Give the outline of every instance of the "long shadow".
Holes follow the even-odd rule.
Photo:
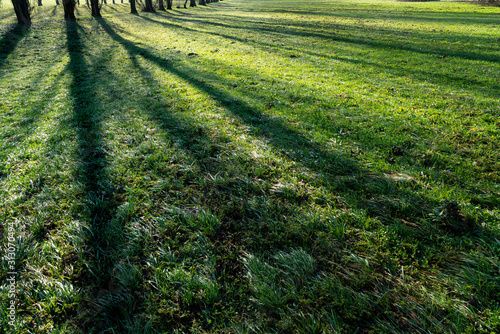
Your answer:
[[[5,32],[0,40],[0,69],[1,69],[9,55],[13,52],[18,44],[30,31],[30,27],[23,27],[16,24],[12,26],[9,30]]]
[[[140,56],[154,63],[158,66],[184,80],[201,91],[206,92],[213,99],[228,110],[232,116],[236,117],[252,129],[252,133],[261,138],[268,144],[277,150],[281,154],[321,176],[322,184],[334,193],[347,193],[351,191],[357,192],[361,190],[363,183],[373,181],[374,175],[359,165],[356,161],[325,150],[322,145],[307,138],[299,132],[291,128],[280,119],[270,117],[252,107],[248,104],[211,84],[207,80],[201,79],[202,74],[191,68],[182,70],[175,66],[169,64],[169,62],[119,35],[105,20],[98,20],[102,27],[115,41],[119,43],[133,56]],[[372,189],[371,195],[410,198],[413,205],[422,205],[422,215],[427,214],[431,207],[435,207],[438,203],[432,200],[418,197],[411,191],[401,189],[391,195],[382,190]],[[360,198],[356,205],[361,205],[367,208],[373,207],[371,201]],[[363,190],[363,197],[370,195],[370,191]],[[356,182],[352,182],[354,176],[358,178]]]
[[[437,23],[464,24],[477,25],[475,24],[487,25],[489,24],[494,26],[498,21],[497,15],[492,13],[489,14],[468,13],[465,12],[459,13],[446,14],[442,12],[432,11],[418,11],[412,16],[401,12],[391,13],[381,10],[376,11],[378,16],[372,16],[371,14],[372,10],[365,10],[362,15],[350,15],[344,12],[335,16],[355,18],[391,20],[398,20],[405,21]],[[474,18],[470,17],[473,14]]]
[[[48,106],[55,95],[55,93],[50,94],[46,94],[43,99],[42,99],[31,108],[27,109],[22,115],[23,119],[18,130],[15,142],[5,145],[6,148],[11,145],[17,146],[31,136],[34,132],[38,130],[37,124],[44,111]],[[34,79],[30,81],[30,87],[38,88],[39,82],[46,74],[41,71]],[[29,101],[29,95],[32,94],[32,90],[26,89],[19,99],[21,101]],[[55,79],[54,82],[50,87],[46,89],[49,92],[54,92],[54,87],[59,83]],[[31,192],[30,195],[35,194]],[[18,113],[19,116],[22,113]],[[30,187],[26,187],[28,190]]]
[[[213,150],[218,141],[226,142],[228,139],[222,136],[210,136],[208,132],[201,126],[194,125],[194,120],[190,120],[186,117],[179,117],[173,111],[171,106],[160,97],[155,98],[153,103],[150,97],[144,96],[140,96],[141,105],[148,106],[147,113],[158,125],[163,131],[180,142],[182,142],[182,149],[194,160],[194,164],[199,168],[202,173],[215,174],[221,171],[217,165],[209,156],[215,153]],[[115,32],[113,28],[103,19],[99,19],[98,21],[106,32],[116,41],[122,45],[128,53],[134,69],[141,75],[144,85],[155,91],[156,87],[162,86],[156,81],[151,73],[138,62],[138,58],[143,57],[154,62],[158,66],[175,73],[181,73],[173,69],[169,64],[169,60],[154,55],[148,50],[136,45],[135,43],[125,39]],[[249,165],[252,161],[244,161]],[[181,95],[176,98],[181,101]]]
[[[498,63],[500,60],[500,56],[493,54],[488,55],[465,50],[455,51],[438,47],[432,47],[422,42],[418,44],[402,41],[398,42],[394,41],[388,42],[377,40],[370,40],[365,37],[358,37],[351,34],[352,37],[343,36],[338,34],[334,31],[330,34],[313,31],[314,25],[308,29],[304,29],[304,22],[289,21],[276,23],[272,22],[266,22],[265,25],[258,26],[252,26],[241,24],[246,22],[250,24],[255,25],[256,21],[246,20],[239,17],[234,17],[231,22],[238,22],[238,24],[227,24],[207,21],[203,23],[221,27],[252,31],[266,32],[274,34],[279,34],[291,36],[297,36],[317,38],[333,42],[343,42],[352,44],[365,45],[376,48],[392,50],[404,50],[426,55],[441,55],[445,54],[449,56],[464,58],[464,59],[485,61]],[[406,36],[411,37],[419,41],[426,41],[435,39],[436,35],[427,33],[417,32],[412,32]],[[370,27],[370,35],[378,31],[381,36],[389,32],[396,32],[395,30],[386,28],[382,29],[377,29]],[[343,25],[337,25],[336,29],[343,30],[352,30],[355,28]],[[232,16],[225,15],[225,19]]]
[[[400,68],[388,65],[362,60],[352,59],[329,54],[323,54],[294,47],[284,46],[278,47],[276,44],[259,42],[240,37],[225,34],[219,31],[217,31],[211,34],[242,43],[254,45],[266,51],[275,51],[275,53],[283,53],[283,50],[298,52],[304,54],[308,54],[312,56],[356,64],[360,64],[379,68],[399,76],[411,76],[416,79],[421,80],[428,80],[432,77],[437,83],[448,82],[452,82],[468,89],[472,89],[478,93],[491,96],[497,96],[496,92],[500,90],[500,85],[488,84],[488,90],[484,91],[485,83],[472,78],[458,76],[450,74],[440,73],[436,71],[430,72],[422,70],[417,70],[405,68]],[[184,27],[174,24],[155,20],[151,18],[141,17],[142,19],[168,27],[178,28],[199,33],[207,33],[197,29]],[[224,24],[202,20],[181,20],[184,21],[190,21],[203,24],[207,24],[224,27],[234,27]],[[176,18],[168,17],[168,19],[177,20],[182,21]],[[158,16],[164,16],[160,13],[157,13]],[[441,61],[441,59],[436,59],[436,61]]]
[[[269,10],[263,9],[259,12],[270,13],[305,15],[330,16],[352,18],[356,19],[387,20],[395,21],[394,20],[423,22],[433,22],[457,24],[490,24],[495,25],[498,21],[495,13],[485,14],[463,12],[445,13],[437,11],[415,11],[413,16],[409,15],[403,10],[397,11],[391,11],[379,9],[367,8],[362,8],[354,10],[347,8],[339,8],[339,10],[318,11],[314,10],[288,10],[284,9],[275,10],[273,9]],[[470,17],[472,13],[475,17]],[[408,11],[412,10],[410,7]]]
[[[155,23],[159,23],[166,27],[172,28],[176,28],[189,31],[198,32],[196,29],[192,29],[187,27],[182,27],[176,24],[164,22],[160,22],[156,20],[150,18],[146,16],[141,16],[141,19]],[[164,13],[163,15],[160,13],[157,12],[152,14],[153,15],[159,15],[163,17]],[[173,15],[171,15],[167,17],[172,19]],[[180,19],[175,19],[178,20],[182,20]],[[165,14],[168,15],[168,14],[169,13]]]
[[[108,290],[113,268],[113,254],[117,246],[119,236],[111,237],[111,221],[116,209],[114,190],[110,180],[107,175],[108,159],[103,138],[103,120],[105,112],[99,101],[96,89],[98,84],[91,69],[84,56],[84,43],[80,32],[81,28],[77,22],[66,22],[67,46],[69,54],[69,63],[67,68],[72,77],[69,90],[73,105],[73,116],[70,124],[76,129],[77,141],[77,154],[76,158],[79,162],[77,168],[77,180],[83,187],[81,202],[85,203],[85,208],[79,218],[86,224],[84,236],[84,254],[86,266],[77,280],[77,284],[83,288],[90,300],[96,299],[100,292]],[[99,328],[105,328],[104,324],[97,323],[92,326]],[[93,318],[96,314],[90,314],[89,318]],[[91,306],[87,311],[92,313]]]
[[[218,19],[223,22],[217,22],[195,18],[186,18],[168,17],[174,20],[206,24],[224,28],[232,29],[249,30],[251,29],[264,31],[267,29],[268,32],[277,36],[289,27],[304,32],[310,30],[315,31],[318,37],[333,40],[338,31],[350,31],[359,30],[361,26],[356,26],[344,23],[340,24],[333,20],[327,23],[323,23],[323,28],[327,28],[331,30],[331,34],[327,33],[318,34],[317,22],[311,22],[307,21],[302,18],[282,20],[278,23],[271,20],[254,20],[240,17],[235,15],[223,14]],[[389,27],[377,28],[370,27],[370,35],[379,32],[379,36],[388,33],[396,34],[401,32],[407,37],[415,37],[415,39],[425,41],[431,39],[452,40],[455,36],[467,41],[471,38],[469,35],[454,33],[446,35],[440,34],[439,32],[407,31]],[[494,41],[495,38],[475,36],[473,41],[479,41],[484,44]],[[495,46],[488,47],[486,44],[483,48],[497,50]]]
[[[1,17],[0,16],[0,21],[10,17],[13,17],[15,14],[15,12],[11,12],[7,14]]]
[[[109,4],[105,5],[105,7],[106,11],[111,12],[119,12],[117,8],[114,5],[116,4]]]
[[[388,33],[397,38],[391,41],[397,48],[401,48],[400,44],[409,43],[408,39],[411,38],[410,42],[415,45],[415,49],[429,48],[429,44],[425,44],[430,40],[435,41],[445,41],[453,43],[456,39],[460,39],[465,42],[469,42],[472,37],[470,35],[456,32],[443,33],[442,31],[429,31],[407,30],[389,26],[367,27],[350,23],[339,23],[333,20],[322,24],[323,32],[319,33],[317,28],[317,22],[311,22],[299,17],[295,20],[286,19],[279,22],[274,22],[269,20],[259,21],[243,18],[233,15],[226,14],[220,18],[225,23],[205,21],[204,23],[230,28],[239,29],[252,29],[266,31],[271,34],[278,36],[284,31],[290,30],[292,32],[296,31],[297,35],[310,33],[315,34],[320,38],[327,40],[336,40],[339,30],[356,37],[361,37],[364,41],[372,35],[381,36],[386,36]],[[488,50],[498,51],[497,44],[490,44],[496,40],[491,37],[474,36],[474,42],[482,43],[481,51]],[[474,57],[477,55],[486,56],[483,51],[482,53],[469,53]],[[382,41],[379,45],[393,45]],[[440,54],[441,51],[434,52]]]
[[[15,49],[18,44],[30,31],[30,27],[23,27],[16,25],[10,28],[3,36],[0,40],[0,71],[5,63],[8,57]],[[36,107],[25,113],[21,126],[25,130],[17,136],[16,143],[23,141],[27,137],[35,130],[34,126],[37,122],[40,116],[41,111],[46,106],[46,102],[42,104],[38,104]],[[37,85],[37,79],[33,80],[29,85]],[[28,94],[28,89],[26,89],[24,94]],[[38,77],[38,80],[41,76],[41,73]]]
[[[259,136],[276,148],[283,154],[298,162],[319,174],[323,175],[326,184],[338,189],[345,185],[341,181],[339,186],[334,186],[340,182],[337,177],[356,174],[362,181],[369,173],[358,166],[353,160],[333,155],[323,149],[320,145],[309,140],[297,131],[291,129],[279,119],[271,118],[263,114],[241,100],[234,98],[229,94],[211,84],[207,83],[206,80],[200,79],[203,75],[191,69],[185,71],[170,65],[166,60],[155,55],[118,35],[112,28],[103,21],[100,21],[104,29],[114,40],[122,44],[129,53],[141,56],[155,63],[159,66],[183,79],[199,89],[206,92],[234,115],[238,117],[246,124],[252,127]],[[428,199],[417,198],[411,191],[404,191],[394,195],[398,196],[403,195],[407,198],[413,198],[413,203],[427,202],[427,209],[438,204]],[[317,157],[317,160],[311,160],[305,152]],[[293,148],[300,155],[287,153]]]
[[[58,9],[57,6],[53,6],[53,7],[52,11],[51,11],[49,16],[51,17],[55,17],[57,9]]]
[[[457,77],[445,74],[441,74],[435,73],[433,76],[441,80],[450,81],[457,81],[464,85],[469,86],[480,86],[480,83],[474,80],[470,79],[466,79],[462,81],[462,78],[457,78]],[[384,66],[379,64],[368,62],[353,60],[345,58],[338,58],[334,57],[336,60],[347,61],[355,63],[359,63],[376,67],[379,67],[385,70],[388,70],[396,74],[408,75],[408,73],[404,73],[396,68],[388,66]],[[431,75],[423,71],[410,71],[409,70],[409,74],[418,79],[428,79],[425,75]],[[227,101],[231,101],[229,95],[222,98],[221,104],[227,103]],[[243,109],[236,105],[235,110],[245,110],[249,106],[243,106]],[[265,131],[265,129],[271,124],[265,123],[267,124],[261,128]],[[201,86],[197,86],[201,89],[206,90],[206,84],[205,87]],[[156,21],[148,17],[147,20],[155,22]],[[234,37],[239,41],[244,42],[244,40]],[[499,88],[496,86],[492,86],[493,90]],[[221,64],[214,64],[214,66],[221,66]],[[163,22],[157,21],[158,24],[163,24]],[[166,26],[172,26],[168,23],[165,23]],[[484,92],[477,91],[480,93],[485,94]],[[189,30],[194,30],[190,28],[186,28]],[[487,94],[490,95],[494,94],[493,92],[490,94],[486,93]],[[229,72],[232,70],[228,68]],[[207,92],[211,91],[209,89]],[[363,129],[358,129],[361,131]]]
[[[367,197],[373,196],[376,202],[377,197],[394,198],[404,198],[416,206],[422,205],[422,217],[414,217],[415,210],[409,210],[413,215],[410,219],[421,218],[429,213],[431,207],[435,207],[438,203],[428,198],[424,198],[407,189],[399,189],[395,185],[387,187],[395,190],[392,194],[383,189],[371,193],[365,189],[363,182],[370,178],[369,172],[352,159],[347,159],[326,151],[321,145],[307,138],[299,132],[289,127],[285,122],[268,116],[253,107],[242,99],[236,98],[220,87],[224,83],[222,79],[218,80],[221,85],[217,85],[217,79],[209,74],[200,72],[190,67],[184,68],[180,67],[123,37],[124,32],[111,26],[105,19],[99,19],[99,23],[107,34],[127,51],[134,66],[144,79],[144,83],[155,88],[162,87],[152,77],[151,73],[139,64],[137,58],[141,57],[167,72],[171,73],[201,91],[205,92],[215,101],[224,106],[231,116],[236,118],[253,130],[253,134],[260,137],[282,154],[313,171],[322,178],[322,183],[329,187],[329,192],[340,193],[355,192],[360,198],[349,203],[356,208],[362,207]],[[173,130],[173,123],[178,119],[173,115],[164,115],[169,107],[160,103],[149,113],[153,118],[159,121],[162,129],[180,138],[189,136],[192,130],[196,130],[187,122],[181,124],[178,129]],[[379,203],[375,203],[373,214],[379,218],[384,215],[391,216],[393,222],[401,218],[406,218],[403,212],[396,210],[397,216],[392,216],[390,205],[384,206]],[[352,187],[347,184],[337,187],[337,177],[355,176],[360,178]],[[442,237],[457,240],[466,239],[472,243],[475,241],[475,236],[449,236],[441,231]],[[432,243],[434,236],[429,237],[423,233],[414,236],[420,241]],[[288,155],[289,150],[295,150],[297,154]],[[211,139],[201,132],[201,138]],[[187,134],[181,133],[185,129],[189,129]],[[316,160],[310,159],[311,154]],[[143,101],[147,104],[147,97]],[[189,143],[187,148],[193,147]]]
[[[153,63],[164,70],[175,75],[199,90],[207,93],[233,116],[252,129],[252,134],[261,138],[282,155],[314,172],[320,184],[329,192],[345,198],[347,205],[352,208],[366,210],[368,215],[397,230],[404,235],[412,235],[411,239],[424,248],[427,243],[434,244],[436,236],[454,244],[467,240],[472,245],[476,244],[479,238],[486,238],[493,243],[495,234],[480,226],[470,226],[470,232],[454,234],[440,228],[429,233],[426,227],[411,232],[399,222],[404,220],[424,225],[429,216],[441,204],[438,200],[419,194],[411,187],[401,187],[396,182],[382,175],[376,175],[358,164],[355,160],[342,157],[330,151],[326,151],[321,145],[305,137],[299,132],[291,128],[281,120],[267,116],[242,100],[217,87],[228,84],[219,79],[219,86],[216,79],[208,73],[202,73],[192,68],[181,68],[122,37],[104,20],[99,20],[99,23],[112,39],[122,45],[133,58],[141,57]],[[162,128],[181,138],[187,136],[181,132],[186,124],[180,126],[181,133],[170,130],[173,118],[167,117],[169,121],[161,124]],[[160,108],[150,115],[157,119],[165,118],[165,110]],[[146,79],[153,77],[143,69],[138,69]],[[151,86],[159,85],[152,80],[148,80]],[[199,138],[208,138],[202,133]],[[188,136],[192,131],[188,125]],[[194,147],[189,142],[187,148]],[[238,231],[246,228],[239,226]],[[229,217],[230,222],[235,218]]]
[[[195,73],[180,70],[176,67],[170,65],[168,61],[135,44],[123,38],[104,20],[98,21],[106,32],[110,35],[112,39],[123,45],[128,52],[135,55],[139,55],[155,63],[163,69],[172,73],[188,82],[193,86],[208,93],[214,99],[231,111],[235,115],[249,125],[258,130],[259,134],[275,147],[284,152],[288,152],[291,148],[300,148],[301,151],[308,152],[318,157],[318,163],[305,162],[305,165],[312,170],[324,172],[331,172],[332,175],[347,174],[359,172],[359,166],[352,160],[330,155],[321,146],[305,137],[300,133],[290,128],[282,121],[260,113],[244,102],[234,98],[227,93],[200,79],[196,78]]]
[[[212,173],[217,171],[213,170],[214,166],[208,165],[201,164],[200,148],[198,144],[203,143],[210,145],[213,141],[208,134],[203,128],[196,126],[184,118],[176,116],[174,113],[170,112],[171,106],[160,98],[157,98],[152,102],[150,97],[140,95],[139,98],[142,106],[149,106],[146,111],[156,123],[160,126],[161,130],[173,137],[183,142],[182,148],[193,158],[195,164],[204,172]],[[144,49],[137,47],[126,48],[134,69],[141,75],[143,81],[143,85],[154,91],[156,87],[160,87],[159,83],[154,79],[152,74],[138,62],[138,58],[145,55]],[[112,32],[111,28],[105,23],[103,19],[98,19],[98,21],[108,33]],[[169,60],[158,58],[156,60],[158,64],[166,65]],[[117,33],[114,38],[121,38]],[[126,40],[126,43],[135,44]],[[118,76],[115,80],[119,81]],[[179,95],[178,99],[182,99]]]
[[[70,58],[68,68],[73,77],[70,87],[70,94],[74,101],[74,116],[72,122],[77,131],[78,139],[78,158],[80,162],[77,173],[80,181],[84,186],[84,200],[88,208],[83,218],[88,225],[88,232],[85,238],[85,260],[90,268],[84,272],[77,282],[89,294],[86,298],[94,302],[102,298],[103,293],[113,299],[114,293],[109,287],[113,269],[117,263],[112,263],[118,253],[119,241],[108,239],[110,225],[114,218],[118,200],[113,194],[115,192],[106,174],[109,163],[104,148],[102,122],[104,111],[96,95],[96,90],[99,85],[98,80],[94,79],[94,68],[90,66],[83,56],[84,47],[78,23],[67,23],[67,35]],[[205,145],[212,146],[213,141],[202,127],[196,126],[182,118],[168,112],[169,108],[168,104],[160,99],[153,99],[149,96],[139,96],[140,105],[146,106],[144,112],[157,122],[162,130],[175,138],[182,140],[184,150],[191,156],[202,172],[216,174],[213,164],[203,162],[208,160],[203,157],[204,151],[199,149]],[[158,85],[147,70],[139,65],[137,58],[144,54],[141,47],[129,52],[133,66],[143,77],[144,85],[152,89]],[[106,315],[102,321],[92,305],[85,316],[87,325],[94,329],[105,330],[111,327],[107,322]],[[123,314],[131,312],[125,304],[117,307],[118,311],[113,321],[120,330],[124,330],[122,326],[126,320]],[[111,99],[118,94],[112,87],[106,87],[106,93]],[[102,25],[103,19],[96,20]],[[123,85],[131,85],[126,80]],[[117,84],[121,78],[116,77]]]

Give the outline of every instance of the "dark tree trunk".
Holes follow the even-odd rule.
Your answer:
[[[172,6],[173,0],[166,0],[167,4],[167,10],[172,10]]]
[[[206,5],[206,1],[204,0],[199,0],[199,5],[201,5],[205,6]]]
[[[12,1],[17,19],[19,25],[30,25],[31,23],[30,10],[30,5],[28,0],[12,0]]]
[[[155,9],[154,11],[152,0],[145,0],[145,4],[146,4],[144,11],[147,12],[155,12]]]
[[[164,1],[162,0],[158,0],[158,10],[162,11],[166,11],[165,7],[164,6]]]
[[[187,8],[187,2],[190,0],[185,0],[184,7],[185,8]]]
[[[115,4],[116,4],[115,0],[112,0],[112,3]]]
[[[64,9],[64,16],[65,20],[77,21],[76,20],[75,13],[74,14],[75,8],[75,1],[73,0],[62,0]]]
[[[190,0],[190,7],[195,7],[196,5],[196,0]]]
[[[90,0],[91,10],[91,15],[94,17],[102,17],[100,13],[100,7],[99,0]]]
[[[38,0],[38,6],[43,6],[42,1],[43,0]]]
[[[102,1],[104,2],[102,3],[107,4],[107,1],[105,0]]]
[[[60,5],[60,4],[59,0],[56,0],[56,5]]]
[[[136,0],[130,0],[131,14],[138,14],[136,7]]]

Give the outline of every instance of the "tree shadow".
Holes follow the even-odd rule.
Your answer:
[[[31,107],[24,107],[24,112],[16,112],[18,117],[22,114],[22,121],[18,121],[19,127],[16,131],[15,139],[14,143],[9,141],[9,144],[4,146],[5,150],[10,146],[18,146],[23,144],[30,136],[38,131],[38,123],[45,110],[47,109],[51,102],[51,99],[55,97],[55,93],[50,94],[46,94],[41,101],[39,101]],[[25,88],[25,91],[18,100],[28,102],[32,94],[32,88],[38,88],[39,82],[46,73],[41,71],[35,78],[29,82],[29,88]],[[54,88],[58,83],[57,78],[50,86],[45,88],[49,92],[54,92]],[[43,190],[39,186],[36,191],[28,191],[25,193],[26,197],[33,196],[38,191]],[[27,182],[26,189],[30,189],[29,182]],[[50,155],[50,152],[46,153]]]
[[[323,53],[315,52],[297,47],[287,46],[279,46],[273,43],[269,43],[253,40],[247,38],[225,34],[220,31],[216,31],[210,34],[219,36],[234,41],[249,45],[254,45],[262,50],[289,57],[289,52],[304,54],[323,59],[335,60],[347,63],[364,65],[380,69],[398,76],[409,76],[418,80],[427,81],[430,77],[434,82],[442,84],[444,82],[465,87],[469,90],[473,90],[476,94],[480,94],[495,97],[500,89],[500,85],[492,84],[488,84],[488,90],[484,89],[485,85],[482,81],[466,76],[461,76],[448,73],[441,73],[435,70],[431,72],[420,68],[416,69],[405,67],[392,66],[387,63],[383,64],[371,61],[344,57],[327,53]],[[214,26],[226,28],[235,28],[230,22],[221,23],[204,20],[194,19],[182,19],[169,17],[166,19],[177,21],[187,21]],[[173,27],[195,32],[200,33],[208,34],[207,32],[170,23],[155,20],[151,18],[143,18],[143,19],[168,27]],[[271,29],[267,32],[271,32],[279,39],[279,33]],[[445,60],[436,56],[434,61],[441,62]],[[157,13],[158,16],[164,17],[163,13]],[[242,29],[246,29],[245,26],[236,26]],[[422,39],[427,40],[430,36],[426,36]],[[434,54],[433,52],[429,52],[429,55]]]
[[[30,31],[30,27],[19,26],[18,24],[12,26],[5,32],[0,40],[0,69],[2,68],[8,57],[15,49],[18,44]]]
[[[9,13],[0,17],[0,20],[2,20],[12,17],[14,17],[15,13],[14,11],[13,11]]]
[[[251,133],[260,138],[283,156],[295,162],[320,176],[321,183],[328,191],[349,197],[355,194],[359,194],[358,199],[348,201],[350,206],[366,210],[375,216],[389,222],[403,218],[411,220],[416,219],[415,212],[420,212],[419,217],[424,217],[440,204],[437,201],[417,195],[410,189],[404,189],[383,175],[375,175],[357,163],[356,159],[351,159],[326,149],[320,144],[306,137],[298,131],[291,128],[283,119],[269,116],[259,111],[241,99],[235,97],[217,86],[227,86],[228,83],[191,68],[183,69],[177,66],[170,65],[169,61],[156,55],[121,36],[104,20],[98,20],[103,28],[114,40],[122,45],[132,57],[140,56],[182,79],[201,91],[205,92],[227,110],[232,117],[236,117],[244,124],[252,129]],[[399,199],[404,199],[407,203],[411,203],[407,209],[397,210]],[[379,187],[375,184],[382,180],[387,186]],[[397,218],[391,215],[396,212]],[[252,92],[246,94],[252,97]],[[147,77],[151,76],[143,73]]]
[[[195,69],[194,67],[172,64],[170,60],[160,57],[144,47],[122,37],[125,32],[104,19],[98,19],[98,23],[107,34],[127,52],[134,68],[142,77],[143,85],[148,87],[154,96],[156,89],[165,89],[153,77],[152,73],[138,62],[139,57],[149,61],[162,70],[172,74],[199,90],[206,93],[227,111],[230,116],[237,119],[250,128],[253,135],[262,139],[282,155],[312,171],[321,178],[321,182],[331,192],[342,195],[353,194],[359,197],[347,203],[354,209],[368,209],[373,216],[382,218],[387,217],[387,224],[398,225],[397,221],[404,219],[419,219],[429,214],[439,203],[416,194],[408,189],[400,189],[394,181],[387,180],[385,189],[366,189],[372,179],[381,179],[383,175],[374,175],[356,161],[337,154],[292,128],[282,119],[267,115],[222,87],[226,87],[228,83],[224,79]],[[209,173],[217,170],[217,166],[204,165],[199,154],[200,144],[213,144],[214,140],[204,129],[196,126],[191,121],[170,113],[170,104],[150,95],[139,97],[141,104],[162,130],[184,141],[184,148],[198,163],[203,172]],[[91,174],[84,179],[89,189],[88,194],[102,188],[93,180],[100,179],[95,173],[106,168],[106,164],[99,164],[92,172],[82,168],[82,174]],[[416,218],[414,209],[408,212],[391,206],[399,199],[403,199],[415,206],[421,206],[421,216]],[[449,235],[443,231],[439,231],[442,238],[456,240],[461,239],[475,241],[476,235]],[[78,71],[75,64],[86,65],[78,54],[71,57],[76,79]],[[97,124],[87,124],[84,129],[100,132],[100,123],[97,119]],[[96,137],[89,144],[79,145],[86,148],[98,146],[102,144]],[[425,233],[416,233],[414,236],[425,242],[434,242],[432,238],[426,239]],[[95,158],[82,155],[80,160],[92,163]],[[81,102],[95,107],[94,103],[82,97]],[[72,90],[76,98],[76,93],[84,93],[75,86]],[[73,49],[82,50],[78,45]],[[84,74],[89,70],[81,70]],[[106,218],[98,218],[100,222]],[[81,112],[75,114],[83,116]],[[404,214],[413,215],[409,217]]]
[[[429,33],[418,31],[407,32],[405,36],[405,40],[400,40],[384,41],[380,39],[369,40],[364,33],[360,36],[349,32],[361,27],[356,27],[346,24],[333,24],[330,28],[331,31],[323,33],[318,31],[313,23],[304,22],[303,19],[299,20],[291,20],[276,22],[270,21],[257,21],[245,19],[237,16],[225,14],[224,17],[224,23],[205,21],[203,23],[220,27],[243,30],[264,32],[277,35],[290,36],[296,36],[316,38],[331,42],[341,42],[359,45],[364,45],[375,48],[401,51],[399,50],[409,51],[425,55],[444,55],[463,58],[470,60],[477,60],[497,63],[500,62],[500,57],[494,53],[488,54],[473,52],[469,50],[461,50],[457,51],[429,45],[427,41],[439,38],[453,41],[454,34],[443,35],[438,33]],[[400,30],[386,27],[382,28],[369,27],[371,34],[385,35],[389,32],[394,35],[401,32]],[[465,41],[471,39],[467,36],[460,37]],[[345,31],[345,34],[340,34],[336,31]],[[414,42],[407,42],[411,38]]]
[[[319,163],[306,163],[306,166],[316,171],[325,171],[330,172],[334,175],[339,174],[359,172],[359,166],[352,160],[330,155],[322,147],[286,125],[282,120],[270,117],[259,112],[242,101],[236,99],[227,93],[198,78],[199,73],[181,70],[177,67],[171,66],[167,60],[153,54],[148,50],[143,48],[132,42],[125,39],[121,36],[104,20],[98,20],[105,31],[110,35],[112,39],[120,43],[131,55],[140,55],[146,59],[155,63],[163,69],[172,73],[188,82],[193,86],[208,93],[212,98],[231,111],[231,113],[239,118],[252,127],[257,129],[258,133],[274,146],[280,150],[287,151],[292,147],[299,148],[304,151],[307,151],[316,156],[323,162]]]
[[[228,83],[206,73],[202,73],[192,67],[184,68],[177,66],[171,65],[169,61],[154,54],[150,51],[124,38],[116,32],[114,28],[104,20],[98,20],[102,27],[114,40],[122,45],[132,57],[140,56],[182,79],[201,91],[205,92],[222,106],[233,116],[252,129],[252,134],[258,136],[282,155],[312,171],[321,178],[321,183],[330,191],[341,195],[350,196],[354,195],[356,199],[348,200],[349,205],[353,208],[368,210],[369,214],[391,224],[400,220],[425,220],[441,202],[416,194],[412,187],[408,188],[400,187],[398,183],[382,175],[375,175],[354,160],[325,149],[322,145],[304,136],[300,132],[289,127],[282,119],[268,116],[250,105],[243,100],[232,95],[219,87],[227,87]],[[476,233],[468,236],[462,235],[458,238],[468,238],[475,241],[478,235],[484,235],[482,227],[476,225]],[[384,187],[376,183],[385,183]],[[456,237],[450,234],[451,240]],[[151,76],[143,72],[143,76]],[[246,93],[251,97],[253,93]],[[448,234],[442,230],[443,235]],[[421,236],[424,241],[426,236]]]
[[[82,228],[83,248],[82,253],[84,258],[79,260],[85,264],[77,278],[76,282],[85,292],[85,297],[89,304],[84,308],[84,313],[94,328],[106,329],[107,325],[99,322],[99,315],[93,303],[99,296],[109,294],[110,282],[113,276],[112,271],[115,252],[120,243],[121,231],[120,222],[112,220],[116,210],[116,192],[108,175],[108,158],[104,141],[103,122],[105,111],[100,103],[97,91],[98,83],[92,68],[84,57],[83,28],[76,22],[66,22],[67,47],[69,54],[69,62],[67,68],[72,78],[69,88],[70,97],[73,105],[73,115],[70,122],[76,133],[77,141],[76,158],[79,162],[76,169],[76,181],[82,185],[82,201],[84,209],[79,218],[83,224]]]
[[[260,12],[269,13],[274,13],[298,15],[307,15],[324,16],[343,17],[347,18],[360,19],[400,21],[431,22],[458,24],[468,24],[472,25],[479,24],[490,24],[495,25],[497,22],[497,14],[491,13],[474,13],[474,17],[471,17],[471,13],[465,12],[460,12],[446,13],[442,11],[434,11],[426,10],[415,12],[419,14],[414,16],[406,15],[404,10],[391,11],[387,10],[361,7],[353,10],[348,8],[339,8],[340,10],[327,11],[307,10],[267,9],[263,8]]]

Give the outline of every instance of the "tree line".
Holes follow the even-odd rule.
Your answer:
[[[19,25],[31,25],[31,12],[33,8],[30,3],[30,0],[12,0],[14,9]],[[75,13],[75,9],[76,5],[80,5],[80,0],[56,0],[56,5],[60,5],[62,3],[64,10],[64,19],[72,21],[76,20]],[[153,0],[135,0],[129,0],[130,6],[130,13],[138,15],[137,6],[141,6],[143,11],[148,12],[156,12],[154,3],[153,5]],[[106,0],[86,0],[86,4],[91,10],[91,15],[94,17],[101,17],[100,9],[103,3],[106,4]],[[172,9],[173,1],[175,0],[157,0],[157,10],[164,11]],[[196,0],[184,0],[184,8],[187,8],[188,1],[190,7],[194,7],[197,5]],[[198,5],[206,5],[212,2],[217,2],[220,0],[198,0]],[[38,0],[38,6],[42,6],[42,0]],[[116,0],[112,0],[114,5],[115,1]],[[125,0],[121,0],[122,4]],[[165,9],[165,1],[167,6]]]

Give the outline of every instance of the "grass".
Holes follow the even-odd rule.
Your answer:
[[[500,329],[500,149],[500,46],[500,9],[462,2],[316,1],[225,1],[183,10],[129,15],[127,4],[104,5],[102,19],[94,20],[85,6],[78,7],[76,23],[62,21],[62,8],[47,2],[35,11],[31,28],[14,27],[15,16],[8,2],[0,9],[0,211],[3,250],[9,246],[9,235],[14,236],[17,304],[15,326],[9,325],[9,263],[4,257],[0,267],[1,329],[15,333],[219,333],[498,333]]]

